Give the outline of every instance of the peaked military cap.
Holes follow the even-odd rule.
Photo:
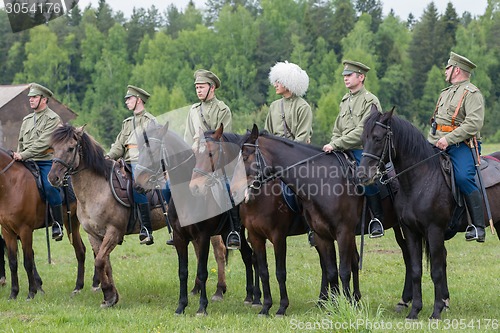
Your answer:
[[[142,89],[132,85],[128,85],[127,88],[127,92],[124,98],[126,99],[130,97],[135,96],[139,98],[145,103],[146,103],[150,96],[150,94],[146,91]]]
[[[447,63],[446,68],[450,66],[456,66],[468,72],[472,72],[474,68],[476,68],[475,64],[465,57],[457,54],[453,52],[450,52],[450,58]]]
[[[362,63],[354,61],[349,60],[345,60],[343,61],[344,69],[341,75],[348,75],[352,73],[366,74],[370,69],[370,68]]]
[[[39,84],[35,83],[31,83],[30,85],[30,89],[28,93],[28,96],[36,96],[40,95],[47,98],[52,97],[53,93],[47,88]]]
[[[194,84],[205,83],[207,83],[211,85],[215,85],[216,89],[220,87],[221,83],[220,79],[212,72],[204,69],[199,69],[194,73],[194,77],[195,79]]]

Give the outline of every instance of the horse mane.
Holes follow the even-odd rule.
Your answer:
[[[84,167],[105,178],[109,179],[111,168],[113,161],[105,159],[105,151],[96,140],[85,132],[84,131],[80,138],[81,152],[81,161]],[[63,127],[59,127],[53,132],[51,140],[51,145],[73,139],[77,140],[78,138],[75,127],[66,123]]]
[[[363,138],[366,139],[368,134],[372,132],[377,122],[383,122],[387,119],[387,124],[391,127],[393,135],[393,141],[399,154],[403,156],[410,156],[418,161],[423,160],[428,157],[439,152],[439,149],[430,143],[425,137],[419,129],[414,126],[411,122],[389,112],[384,113],[376,112],[372,112],[365,122],[365,130],[363,133]],[[439,158],[429,160],[430,163],[435,163],[439,166]]]
[[[322,148],[318,146],[307,143],[304,143],[290,140],[283,137],[273,135],[266,130],[261,130],[259,134],[259,136],[260,136],[281,142],[292,148],[295,148],[304,151],[311,152],[309,151],[321,152]]]

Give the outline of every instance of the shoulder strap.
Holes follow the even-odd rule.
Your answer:
[[[289,136],[287,135],[289,132],[292,138],[292,139],[296,139],[295,138],[293,134],[289,128],[289,127],[286,122],[285,118],[284,107],[284,101],[282,98],[281,103],[281,116],[283,124],[284,132],[284,137],[286,138]]]
[[[211,129],[208,123],[207,123],[203,114],[202,103],[200,103],[200,107],[199,112],[200,117],[204,125],[205,125],[208,130],[212,130]]]
[[[463,94],[460,99],[458,104],[452,117],[451,124],[452,127],[456,126],[455,125],[455,120],[458,114],[460,108],[462,104],[464,98],[467,94],[470,91],[466,89],[465,89]]]

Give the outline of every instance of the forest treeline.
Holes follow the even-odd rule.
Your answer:
[[[122,103],[127,84],[141,86],[152,94],[147,106],[149,111],[158,116],[191,104],[197,100],[193,86],[193,72],[200,68],[212,70],[221,78],[222,84],[216,95],[229,105],[233,113],[233,131],[240,133],[255,123],[262,127],[270,102],[278,98],[268,80],[269,69],[278,61],[288,60],[301,66],[310,75],[310,84],[305,99],[312,105],[314,116],[313,143],[320,145],[328,141],[341,98],[346,92],[341,73],[343,59],[357,60],[371,67],[366,83],[367,88],[379,97],[385,111],[395,107],[397,112],[425,132],[440,91],[447,85],[444,79],[444,66],[451,50],[466,56],[478,65],[471,81],[481,89],[485,99],[486,119],[482,134],[484,142],[500,142],[500,34],[500,0],[489,0],[484,14],[474,17],[468,12],[458,13],[450,0],[444,13],[439,13],[433,1],[427,5],[421,17],[417,18],[411,14],[403,19],[393,12],[382,16],[382,0],[207,0],[203,10],[191,3],[182,11],[172,4],[166,8],[135,8],[130,18],[112,10],[105,0],[100,0],[96,8],[81,8],[77,6],[64,16],[32,29],[13,34],[5,10],[0,10],[0,74],[1,85],[38,82],[52,89],[56,97],[79,115],[74,124],[87,124],[88,131],[106,148],[112,143],[120,129],[122,120],[131,114]]]

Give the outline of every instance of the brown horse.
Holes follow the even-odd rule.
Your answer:
[[[33,242],[33,230],[45,227],[46,209],[46,204],[42,199],[37,188],[35,178],[22,162],[15,162],[12,157],[13,153],[0,149],[0,197],[0,224],[2,228],[2,234],[5,241],[11,275],[11,290],[10,299],[16,299],[19,292],[18,269],[18,239],[20,239],[23,251],[24,266],[27,273],[29,286],[28,299],[34,298],[37,292],[42,291],[42,280],[37,271],[34,259]],[[84,274],[85,254],[86,250],[80,234],[80,227],[76,213],[76,201],[70,206],[71,216],[71,228],[69,228],[66,213],[63,217],[67,232],[72,231],[70,235],[78,263],[76,284],[72,294],[77,293],[84,287]],[[99,285],[94,275],[94,287]]]
[[[427,141],[420,131],[409,122],[394,115],[392,111],[382,114],[374,109],[365,124],[362,137],[364,149],[358,176],[365,183],[369,183],[380,176],[386,163],[392,162],[401,188],[395,197],[395,209],[401,219],[401,223],[410,251],[413,287],[413,301],[411,310],[407,318],[416,320],[422,308],[422,257],[424,244],[430,262],[431,276],[434,286],[434,307],[431,318],[439,319],[442,311],[448,304],[449,298],[447,279],[446,262],[445,233],[452,218],[456,204],[443,173],[438,155],[442,152]],[[500,197],[500,183],[487,188],[493,221],[498,232],[500,225],[500,206],[493,203]],[[465,213],[459,222],[467,225]],[[491,161],[493,163],[500,167],[499,162]]]
[[[198,245],[198,257],[197,276],[200,281],[200,296],[199,307],[197,311],[197,315],[205,315],[208,303],[206,293],[206,281],[208,276],[207,265],[210,237],[216,235],[221,235],[225,241],[230,231],[227,214],[220,214],[196,223],[182,226],[180,220],[175,202],[176,192],[172,189],[173,198],[170,203],[168,214],[173,228],[174,242],[177,251],[179,263],[179,276],[180,286],[178,307],[174,313],[179,314],[183,313],[188,304],[187,286],[188,270],[188,243],[196,241]],[[150,126],[147,130],[147,141],[141,150],[138,163],[136,167],[136,185],[144,190],[158,186],[158,179],[163,179],[164,171],[168,172],[171,182],[184,179],[194,167],[195,160],[191,147],[172,131],[168,131],[168,125],[164,126]],[[246,293],[245,303],[259,303],[260,293],[256,277],[254,286],[252,255],[252,251],[245,239],[243,237],[240,252],[246,268]],[[186,197],[185,202],[189,203],[189,210],[195,212],[205,212],[207,207],[204,202],[192,200]],[[177,187],[178,191],[190,192],[188,188],[181,189]]]

